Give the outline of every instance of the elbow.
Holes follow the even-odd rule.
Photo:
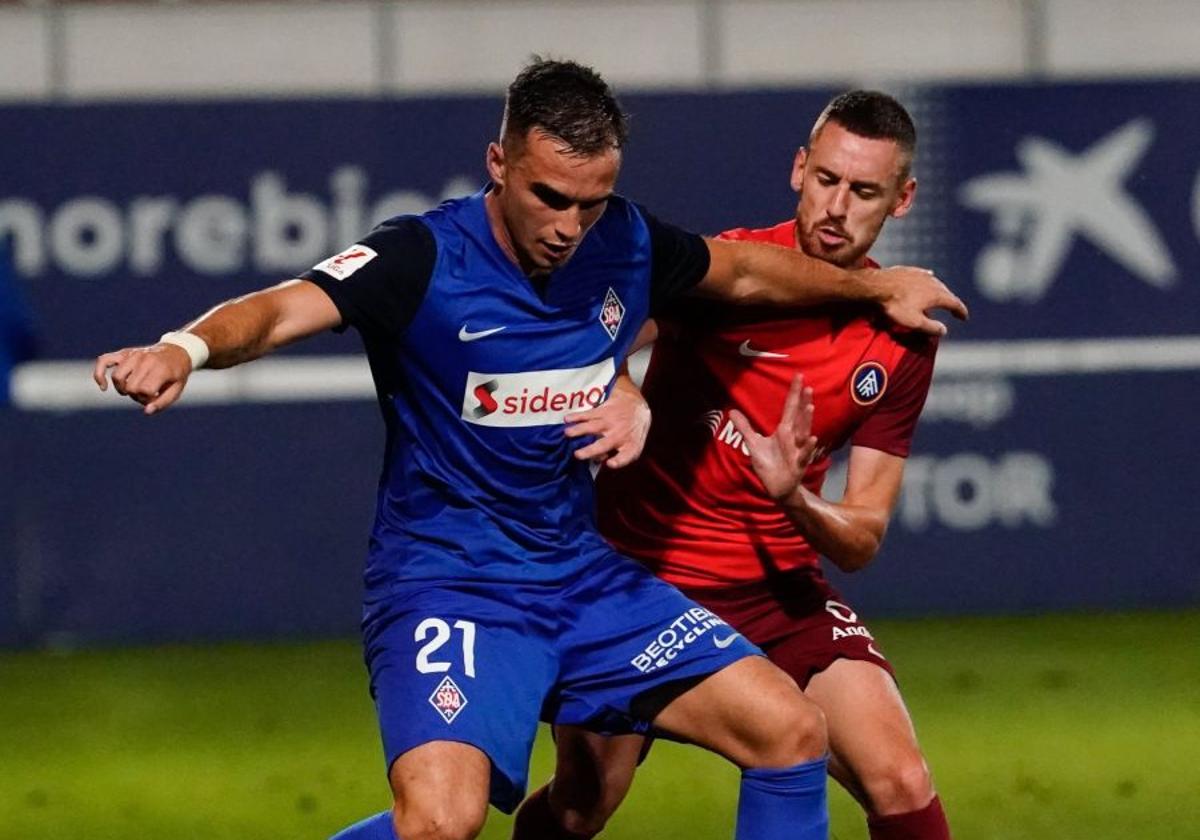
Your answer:
[[[738,305],[745,305],[763,302],[765,296],[763,290],[753,277],[739,274],[736,278],[725,287],[721,296],[724,301]]]
[[[732,281],[728,287],[727,300],[740,305],[770,302],[770,286],[762,282],[753,259],[755,253],[754,246],[749,247],[739,247],[734,250]],[[749,243],[735,243],[740,246],[747,246]]]
[[[867,567],[874,559],[878,552],[882,542],[882,534],[867,533],[862,535],[851,543],[842,546],[840,551],[832,552],[829,556],[830,561],[841,571],[845,573],[855,573]]]
[[[875,557],[876,550],[870,549],[863,549],[845,552],[829,558],[842,573],[855,573],[867,567]]]

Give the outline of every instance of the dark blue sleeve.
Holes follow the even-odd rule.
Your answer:
[[[707,274],[710,264],[710,255],[708,247],[702,236],[660,221],[639,205],[638,210],[647,225],[651,246],[652,267],[651,271],[650,312],[652,316],[659,314],[671,301],[695,287]]]
[[[319,264],[300,276],[317,285],[333,300],[343,318],[340,331],[351,325],[364,334],[377,337],[399,335],[406,329],[424,299],[430,284],[437,257],[437,246],[432,232],[418,217],[396,217],[384,222],[353,246]]]

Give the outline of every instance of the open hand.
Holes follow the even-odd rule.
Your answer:
[[[792,382],[785,400],[779,424],[770,436],[764,436],[755,431],[746,416],[736,409],[731,410],[730,419],[741,434],[750,454],[752,468],[773,500],[783,500],[790,496],[799,485],[817,450],[817,438],[811,434],[814,409],[812,389],[803,385],[803,377],[797,373]]]

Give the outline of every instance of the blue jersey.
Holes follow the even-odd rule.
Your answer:
[[[610,551],[595,527],[593,487],[587,463],[572,456],[581,443],[564,436],[563,416],[603,402],[642,322],[661,303],[696,284],[708,270],[708,252],[701,238],[663,224],[632,203],[615,196],[570,260],[538,287],[507,257],[493,237],[482,193],[448,202],[423,216],[395,218],[304,276],[330,294],[344,320],[362,333],[387,426],[387,443],[366,575],[368,598],[385,596],[398,585],[434,580],[562,583]]]

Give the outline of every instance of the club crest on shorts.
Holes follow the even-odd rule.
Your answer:
[[[609,335],[611,341],[615,339],[625,313],[625,308],[613,288],[609,286],[600,311],[599,320]]]
[[[888,377],[886,369],[879,362],[869,361],[861,364],[855,369],[850,382],[850,393],[854,402],[861,406],[868,406],[873,404],[881,398],[887,386]]]
[[[458,715],[467,705],[468,701],[465,695],[458,686],[450,677],[446,676],[439,684],[429,698],[429,702],[448,724],[452,723]]]

